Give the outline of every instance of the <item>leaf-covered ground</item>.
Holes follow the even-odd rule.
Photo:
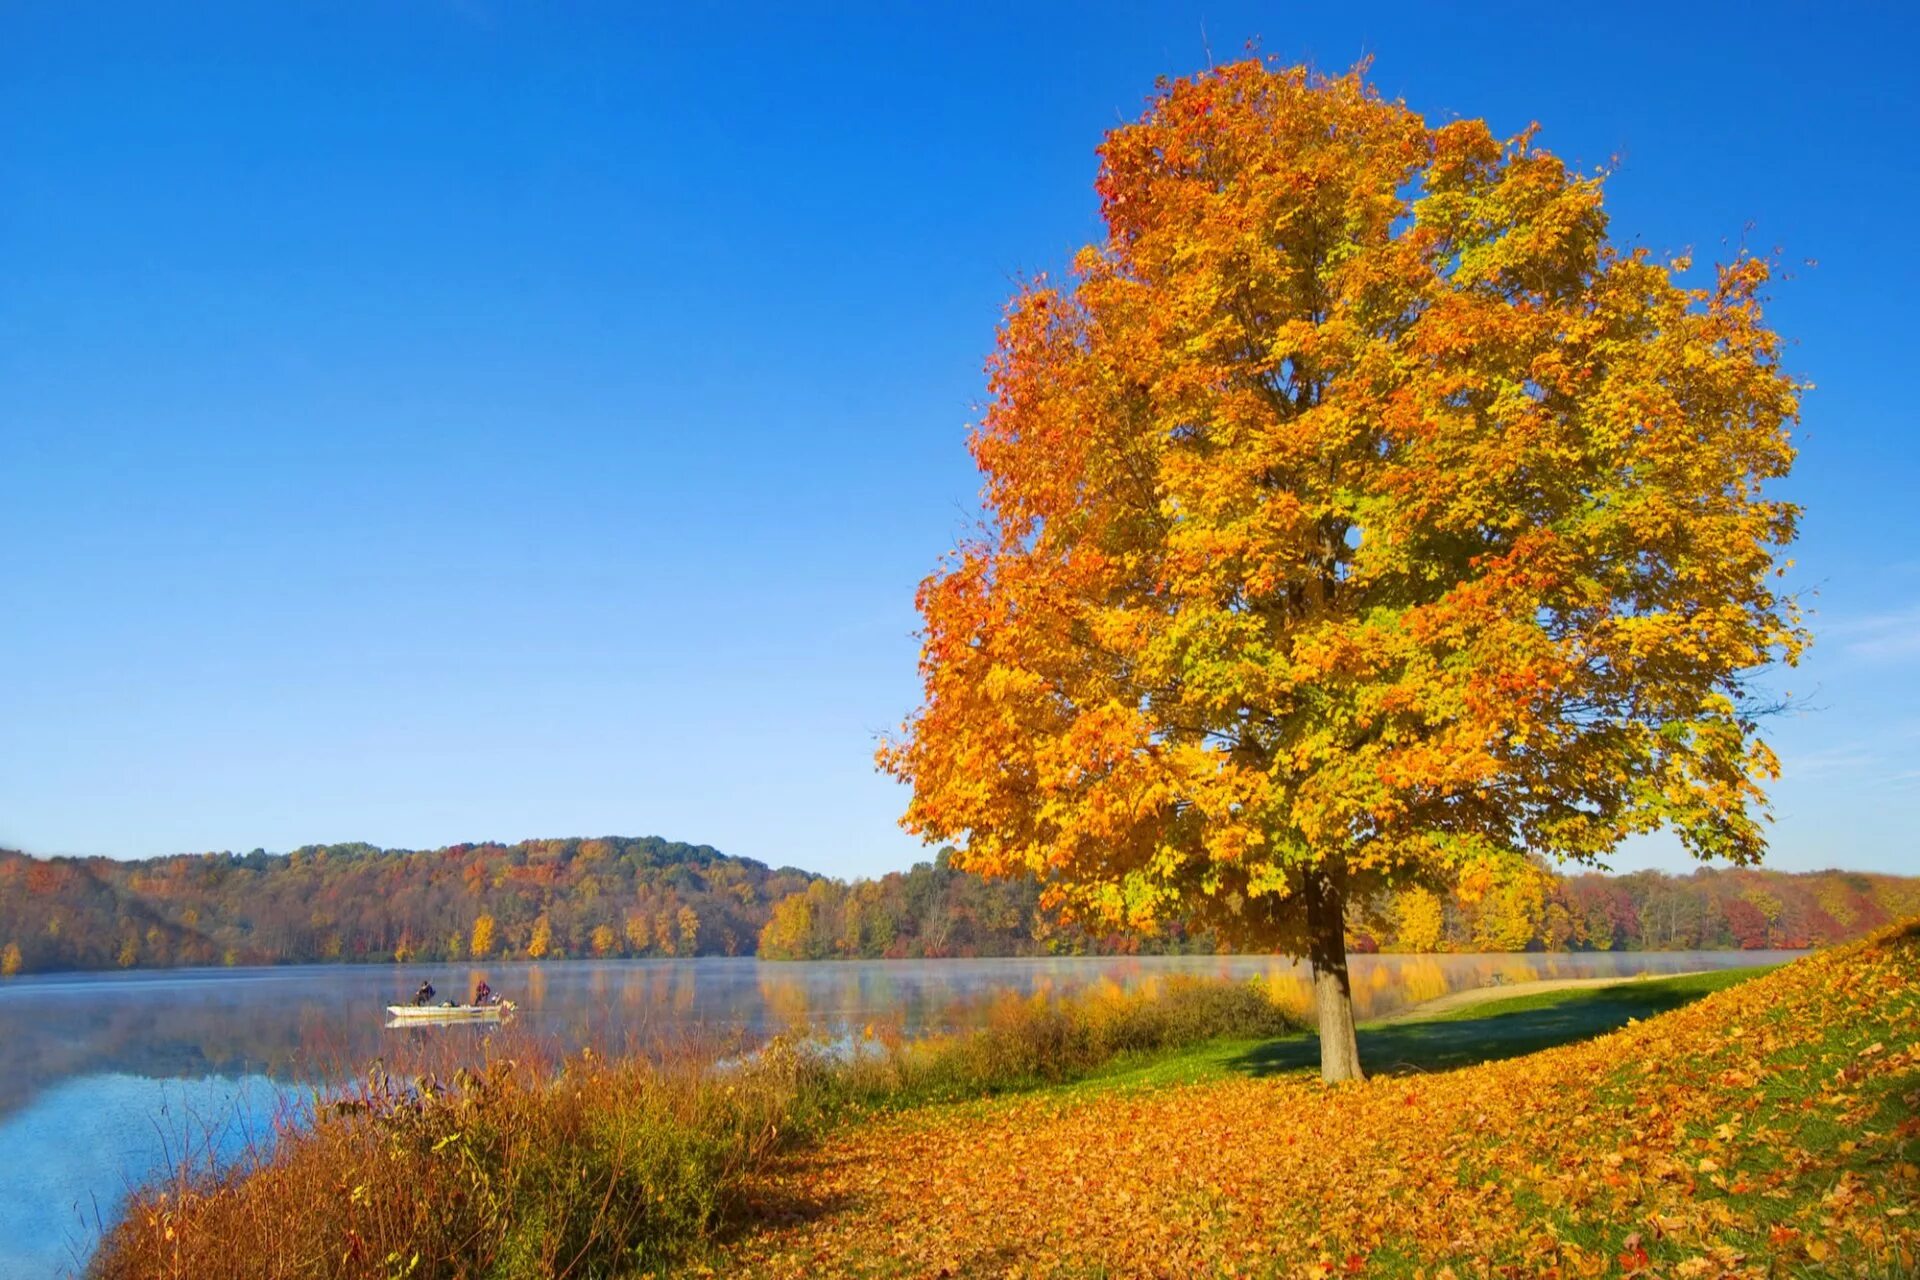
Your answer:
[[[927,1276],[1466,1276],[1889,1277],[1920,1275],[1920,925],[1910,925],[1719,992],[1695,1004],[1578,1044],[1451,1071],[1384,1076],[1335,1089],[1296,1073],[1139,1089],[1083,1090],[901,1112],[854,1127],[782,1163],[755,1187],[752,1216],[761,1222],[712,1263],[717,1274]]]

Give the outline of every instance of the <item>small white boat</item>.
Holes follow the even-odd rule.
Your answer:
[[[386,1005],[390,1026],[419,1023],[476,1022],[499,1021],[512,1012],[515,1006],[509,999],[482,1005],[456,1005],[449,1003],[426,1005]]]

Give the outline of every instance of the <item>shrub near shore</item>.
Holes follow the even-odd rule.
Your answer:
[[[1299,1029],[1299,1021],[1253,984],[1178,978],[1126,990],[1108,985],[1068,997],[999,995],[985,1003],[977,1027],[912,1041],[881,1030],[850,1054],[815,1041],[785,1037],[732,1064],[576,1055],[556,1063],[529,1056],[404,1081],[381,1073],[323,1108],[310,1126],[287,1127],[274,1151],[255,1165],[216,1176],[191,1174],[136,1197],[92,1264],[101,1280],[273,1280],[296,1277],[523,1278],[639,1275],[668,1263],[708,1237],[734,1207],[747,1180],[779,1151],[854,1114],[930,1100],[974,1096],[1074,1078],[1130,1054],[1181,1048],[1224,1037],[1268,1037]]]

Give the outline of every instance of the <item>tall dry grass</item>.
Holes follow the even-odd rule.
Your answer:
[[[970,1097],[1073,1080],[1127,1056],[1157,1053],[1224,1038],[1270,1038],[1301,1030],[1305,1022],[1258,981],[1225,981],[1175,975],[1128,988],[1108,982],[1068,995],[1002,993],[991,997],[968,1018],[965,1029],[915,1040],[882,1032],[880,1052],[858,1055],[827,1079],[829,1092],[879,1104],[913,1104]]]
[[[578,1054],[558,1061],[529,1052],[401,1078],[378,1070],[359,1086],[319,1104],[305,1123],[287,1124],[272,1152],[243,1168],[188,1171],[135,1197],[90,1267],[101,1280],[341,1280],[504,1280],[641,1275],[694,1251],[734,1214],[747,1176],[784,1148],[864,1110],[970,1096],[1076,1078],[1121,1058],[1230,1037],[1272,1036],[1297,1029],[1300,1023],[1255,984],[1177,978],[1131,990],[1108,986],[1068,996],[997,996],[976,1011],[970,1028],[914,1041],[883,1032],[855,1048],[782,1037],[743,1057]]]

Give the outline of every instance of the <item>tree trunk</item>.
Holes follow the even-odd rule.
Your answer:
[[[1344,927],[1344,888],[1325,872],[1310,872],[1306,878],[1304,893],[1308,928],[1308,954],[1312,969],[1323,1080],[1333,1082],[1362,1079],[1354,1021]]]

